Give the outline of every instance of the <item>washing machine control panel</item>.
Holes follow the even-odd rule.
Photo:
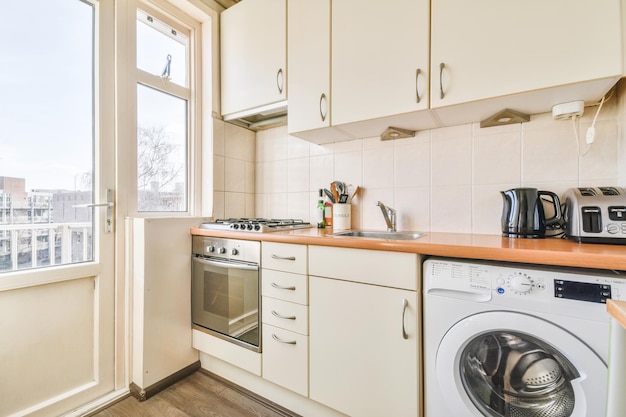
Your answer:
[[[582,282],[554,279],[554,296],[558,298],[562,298],[583,301],[602,303],[606,303],[606,300],[612,298],[612,288],[611,284]]]

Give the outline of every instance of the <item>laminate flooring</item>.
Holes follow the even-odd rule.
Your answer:
[[[297,417],[297,415],[288,413],[287,411],[264,404],[245,392],[234,388],[204,371],[197,371],[186,378],[167,388],[145,401],[140,402],[133,397],[128,397],[97,413],[94,417],[147,417],[151,416],[166,417]]]

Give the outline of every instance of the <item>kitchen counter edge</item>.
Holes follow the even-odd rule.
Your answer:
[[[193,235],[260,241],[379,250],[415,253],[419,254],[471,259],[478,259],[513,262],[626,271],[626,245],[582,244],[568,240],[552,238],[540,239],[515,239],[492,235],[448,233],[426,233],[423,237],[413,240],[391,240],[332,236],[333,230],[312,228],[278,232],[262,233],[211,230],[193,227],[189,232]]]

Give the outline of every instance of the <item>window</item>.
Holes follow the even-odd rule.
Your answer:
[[[33,0],[3,2],[0,17],[0,101],[2,132],[0,136],[0,273],[18,270],[90,261],[94,260],[92,209],[88,207],[79,208],[65,201],[67,197],[80,195],[84,206],[93,202],[94,149],[97,143],[95,106],[96,94],[94,88],[97,70],[94,66],[96,51],[95,21],[98,17],[98,4],[87,0]]]
[[[192,88],[194,84],[191,75],[191,50],[192,30],[169,16],[153,11],[139,9],[137,13],[136,38],[137,86],[137,112],[137,212],[185,212],[189,211],[190,169],[190,145],[194,131],[190,116],[193,112]]]

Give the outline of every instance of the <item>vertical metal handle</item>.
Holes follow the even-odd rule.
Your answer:
[[[283,340],[276,335],[277,334],[272,334],[272,338],[276,341],[280,343],[287,344],[296,345],[297,342],[295,340],[289,341],[287,341]]]
[[[282,68],[278,70],[276,78],[277,86],[280,95],[281,93],[282,95],[284,85],[284,81],[283,72]]]
[[[321,120],[324,121],[325,121],[327,114],[327,106],[326,108],[326,112],[323,111],[322,105],[325,101],[326,103],[326,95],[323,93],[322,93],[320,98],[320,102],[319,104]]]
[[[419,69],[418,67],[416,70],[415,84],[416,102],[416,103],[420,103],[421,99],[418,88],[418,82],[421,71],[420,67]]]
[[[443,63],[440,63],[440,75],[439,73],[440,79],[440,99],[444,99],[445,97],[444,91],[443,88],[443,80],[442,82],[443,76],[443,71],[445,67],[445,63],[441,62]]]
[[[402,335],[403,339],[408,339],[408,334],[406,333],[405,326],[405,315],[408,305],[408,301],[405,299],[403,299],[402,321]]]

